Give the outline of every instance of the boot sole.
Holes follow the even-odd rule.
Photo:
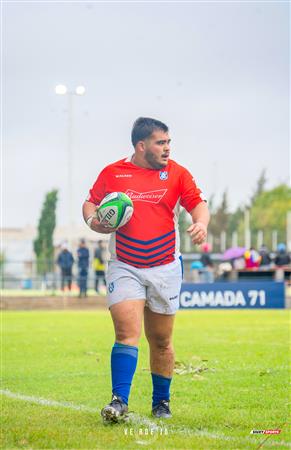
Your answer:
[[[167,419],[172,418],[172,414],[166,414],[156,415],[156,414],[152,412],[152,417],[159,419]]]
[[[104,423],[117,423],[125,419],[125,416],[126,412],[121,414],[114,408],[110,406],[106,406],[108,407],[103,408],[101,412],[101,414]]]

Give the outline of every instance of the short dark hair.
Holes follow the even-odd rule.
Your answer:
[[[160,121],[152,118],[142,117],[140,117],[134,122],[131,134],[131,140],[134,147],[135,147],[138,142],[147,138],[150,137],[155,130],[160,130],[166,133],[169,129],[167,125]]]

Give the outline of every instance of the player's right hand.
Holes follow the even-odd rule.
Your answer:
[[[104,225],[99,222],[97,218],[93,218],[90,229],[91,228],[94,231],[98,233],[105,234],[109,234],[116,231],[118,229],[116,228],[112,228]]]

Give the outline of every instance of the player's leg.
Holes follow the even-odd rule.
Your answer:
[[[88,281],[88,270],[86,269],[84,269],[84,296],[87,297]]]
[[[111,358],[112,401],[102,409],[101,414],[103,418],[104,422],[117,422],[128,410],[128,400],[133,377],[136,369],[138,354],[138,345],[142,327],[142,323],[145,300],[125,300],[110,307],[110,309],[115,331],[115,343],[112,349]]]
[[[179,307],[179,296],[182,279],[182,268],[180,260],[178,259],[169,264],[148,270],[146,274],[146,280],[148,284],[146,305],[145,312],[145,331],[150,347],[151,368],[153,388],[153,395],[152,412],[154,416],[166,418],[171,417],[169,406],[170,394],[170,387],[173,373],[174,363],[174,351],[172,341],[172,337],[175,314]]]
[[[119,303],[115,304],[110,307],[110,311],[114,326],[115,332],[115,342],[120,344],[127,345],[136,346],[138,345],[141,333],[143,316],[144,310],[145,300],[139,299],[135,300],[131,299],[129,300],[124,300]]]
[[[86,296],[87,288],[87,271],[85,268],[81,268],[80,270],[79,268],[79,297]]]
[[[106,281],[105,272],[103,271],[102,270],[102,274],[101,274],[104,286],[105,288],[106,286]]]
[[[70,269],[72,268],[68,269],[67,274],[67,282],[69,291],[71,291],[72,283],[72,269]]]
[[[98,295],[99,292],[99,276],[98,271],[95,271],[95,290]]]
[[[82,269],[79,269],[78,278],[79,295],[79,298],[83,297],[82,296]]]
[[[136,269],[118,261],[111,261],[109,265],[106,278],[107,284],[107,298],[115,330],[115,343],[112,349],[111,358],[112,390],[113,397],[112,402],[100,412],[105,420],[115,421],[127,411],[128,399],[132,381],[136,369],[138,354],[138,344],[141,332],[146,293],[146,289],[136,272]],[[116,409],[120,410],[116,414]]]
[[[61,290],[64,291],[65,287],[65,280],[66,276],[65,273],[65,269],[62,268],[61,271]]]
[[[170,394],[170,387],[172,379],[175,359],[172,338],[174,319],[176,316],[156,313],[147,308],[146,306],[144,314],[144,322],[145,334],[149,343],[150,351],[150,366],[151,370],[153,387],[152,406],[153,414],[157,417],[169,418],[171,415],[169,408]]]

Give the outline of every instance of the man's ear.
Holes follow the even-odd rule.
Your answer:
[[[143,141],[139,141],[136,145],[136,150],[139,152],[144,153],[145,149],[145,142]]]

